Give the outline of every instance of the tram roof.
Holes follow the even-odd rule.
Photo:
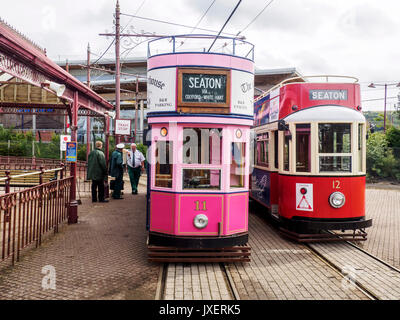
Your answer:
[[[316,122],[327,121],[354,122],[364,122],[365,118],[362,113],[351,108],[343,106],[323,105],[325,106],[321,106],[304,109],[297,112],[291,114],[285,118],[285,122]]]

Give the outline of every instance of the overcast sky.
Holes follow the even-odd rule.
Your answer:
[[[392,0],[273,0],[264,12],[246,29],[241,33],[247,40],[255,45],[255,61],[257,69],[282,68],[295,67],[302,75],[325,74],[348,75],[358,78],[361,84],[362,96],[364,110],[383,109],[384,87],[373,89],[367,87],[370,82],[394,84],[400,81],[400,1]],[[18,0],[8,1],[2,0],[0,17],[47,50],[48,56],[54,60],[64,60],[85,59],[87,44],[90,43],[94,59],[102,54],[113,39],[99,36],[100,33],[113,31],[113,17],[116,0]],[[121,13],[168,21],[189,26],[195,26],[209,7],[209,10],[197,27],[219,31],[239,0],[125,0],[120,0]],[[243,0],[224,31],[229,33],[236,34],[244,29],[271,0]],[[121,26],[126,27],[125,31],[148,32],[160,34],[178,34],[191,33],[192,29],[152,22],[122,15]],[[123,42],[123,57],[145,57],[147,47],[145,43],[130,50],[132,43]],[[388,97],[396,97],[400,89],[393,85],[388,87]],[[391,110],[397,99],[388,99],[387,106]],[[114,58],[114,46],[104,57]],[[364,101],[371,99],[382,99],[375,101]]]

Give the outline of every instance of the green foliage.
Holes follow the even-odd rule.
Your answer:
[[[386,137],[388,142],[388,146],[392,148],[400,148],[400,129],[395,128],[395,127],[392,126],[388,128],[386,132]]]
[[[393,150],[394,149],[390,148],[388,136],[381,132],[376,132],[370,135],[367,141],[367,154],[366,158],[367,162],[367,175],[370,180],[376,178],[394,179],[400,182],[400,159],[394,156]]]
[[[81,144],[79,145],[78,143],[78,154],[77,154],[79,162],[80,161],[86,161],[86,149],[87,149],[85,144]]]
[[[141,143],[138,143],[137,146],[137,150],[138,150],[143,154],[146,159],[147,159],[147,151],[148,147],[145,145]]]

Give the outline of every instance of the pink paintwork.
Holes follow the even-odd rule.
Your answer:
[[[148,118],[148,123],[151,124],[162,123],[166,124],[171,123],[196,123],[219,124],[223,125],[228,124],[235,124],[239,126],[252,126],[254,121],[253,120],[236,118],[222,117],[206,117],[208,116],[200,117],[192,117],[188,116],[184,117],[170,116],[172,117],[154,117]]]
[[[243,233],[248,231],[248,193],[216,194],[193,194],[163,193],[152,190],[151,197],[150,231],[173,235],[186,236],[219,236],[219,223],[221,223],[221,232],[220,236],[226,236],[239,233]],[[197,229],[193,222],[196,215],[205,214],[209,219],[207,227],[203,229]]]
[[[156,56],[150,57],[148,60],[148,70],[163,67],[188,66],[211,67],[217,67],[231,69],[235,69],[249,72],[254,73],[254,63],[250,60],[242,58],[229,55],[218,54],[190,53],[184,54],[167,54]]]
[[[247,122],[250,120],[236,119],[227,119],[231,124],[217,124],[213,123],[207,124],[208,120],[211,122],[216,118],[206,117],[193,117],[192,122],[186,123],[177,123],[175,117],[171,117],[173,120],[162,123],[152,124],[152,146],[156,145],[156,141],[170,141],[174,144],[173,151],[173,183],[172,188],[155,187],[155,148],[150,148],[151,178],[151,189],[156,190],[174,192],[199,192],[195,190],[182,189],[182,180],[181,175],[184,168],[208,169],[215,170],[221,170],[221,190],[201,190],[202,193],[228,192],[239,191],[248,191],[248,179],[244,179],[245,183],[244,188],[230,188],[231,150],[232,142],[242,142],[246,143],[245,160],[245,175],[249,176],[250,148],[248,141],[250,140],[250,129]],[[221,153],[222,157],[220,164],[213,163],[207,164],[183,164],[183,132],[184,128],[222,128],[222,145],[218,147],[223,149]],[[162,127],[168,128],[168,136],[162,137],[160,133]],[[235,133],[239,128],[242,132],[242,136],[238,139]],[[216,179],[214,173],[213,182]],[[194,120],[201,122],[197,124]],[[148,118],[151,119],[160,119],[158,118]]]

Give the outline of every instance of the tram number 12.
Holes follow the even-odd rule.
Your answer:
[[[195,211],[207,211],[206,205],[206,201],[201,201],[203,202],[198,201],[195,201],[196,208]],[[202,204],[202,208],[201,209],[200,204]]]
[[[333,183],[333,189],[340,189],[340,181],[338,180],[334,180]]]

